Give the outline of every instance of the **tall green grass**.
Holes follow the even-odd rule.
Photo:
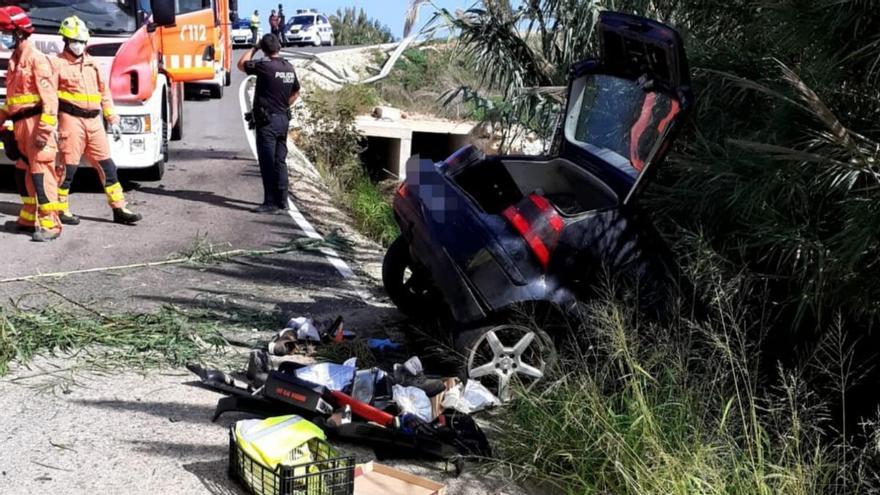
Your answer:
[[[376,102],[374,93],[368,87],[349,85],[335,92],[316,90],[307,95],[309,114],[305,127],[311,131],[301,139],[300,147],[315,165],[331,189],[332,193],[351,215],[358,230],[371,239],[384,245],[389,245],[400,233],[394,220],[391,205],[391,191],[384,191],[381,185],[372,182],[359,158],[362,137],[355,128],[354,119],[357,114],[364,113]]]
[[[761,331],[724,289],[712,293],[711,316],[705,319],[679,318],[661,324],[645,322],[624,302],[608,299],[583,306],[580,333],[565,346],[566,356],[552,379],[541,389],[519,394],[502,414],[498,442],[499,463],[518,479],[536,481],[565,493],[634,494],[844,494],[867,493],[880,489],[877,472],[871,467],[874,446],[858,448],[826,432],[833,429],[827,413],[830,404],[810,389],[804,369],[779,370],[780,379],[769,385],[758,376],[760,354],[750,335]]]

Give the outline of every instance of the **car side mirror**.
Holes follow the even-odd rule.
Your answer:
[[[153,21],[156,25],[161,27],[174,25],[176,22],[176,17],[175,0],[150,0],[151,8],[153,16]]]

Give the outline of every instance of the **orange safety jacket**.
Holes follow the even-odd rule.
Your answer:
[[[48,142],[57,128],[58,98],[56,91],[56,77],[52,62],[47,56],[35,48],[29,40],[22,40],[19,47],[10,59],[7,74],[7,91],[6,102],[0,110],[0,122],[10,119],[27,111],[31,111],[38,107],[42,108],[38,125],[35,131],[36,136],[30,138],[39,137]],[[18,143],[21,148],[25,147],[26,143]]]
[[[58,98],[62,106],[70,105],[84,111],[100,110],[105,118],[112,124],[118,123],[119,118],[115,111],[109,85],[106,82],[100,68],[92,57],[85,53],[80,59],[65,50],[57,56],[56,63],[59,73]]]

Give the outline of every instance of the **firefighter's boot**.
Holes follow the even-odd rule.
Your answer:
[[[81,221],[79,217],[67,211],[60,213],[60,220],[62,224],[67,225],[79,225]]]
[[[34,242],[47,242],[52,241],[60,237],[61,232],[56,230],[52,231],[40,229],[35,232],[32,237]]]
[[[135,213],[131,211],[126,208],[113,208],[113,219],[114,223],[128,225],[133,225],[142,220],[142,215]]]

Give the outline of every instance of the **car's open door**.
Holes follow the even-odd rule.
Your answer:
[[[601,13],[597,27],[600,43],[600,58],[581,62],[572,68],[567,108],[561,124],[560,155],[584,167],[611,187],[623,203],[629,203],[646,183],[652,166],[662,160],[693,103],[689,70],[681,37],[673,28],[655,21],[632,15],[606,11]]]
[[[215,44],[222,21],[219,17],[219,10],[215,8],[215,2],[224,2],[228,0],[176,0],[176,20],[175,24],[158,28],[160,33],[162,61],[164,70],[175,82],[188,82],[214,79],[215,74]]]

